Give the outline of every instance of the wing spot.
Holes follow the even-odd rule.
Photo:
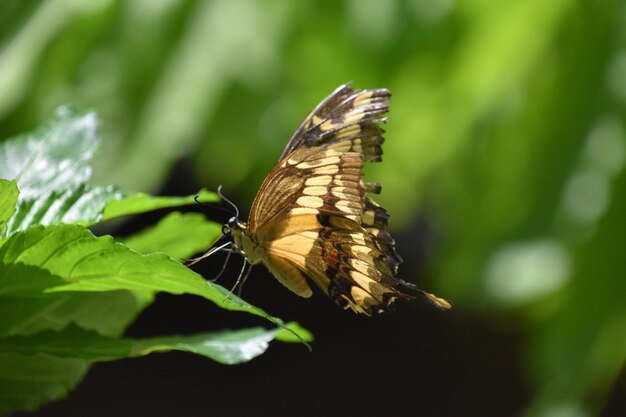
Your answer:
[[[355,135],[359,133],[361,130],[360,126],[357,124],[356,124],[340,129],[336,134],[336,138],[339,139],[347,138]],[[363,116],[361,115],[360,115],[359,119]]]
[[[355,182],[360,183],[360,171],[359,169],[355,169],[353,170],[357,173],[353,174],[346,174],[344,173],[348,170],[347,169],[343,169],[344,174],[335,176],[335,181],[341,181],[344,183],[337,183],[337,185],[348,185],[347,182]]]
[[[362,288],[367,288],[369,283],[371,280],[368,275],[372,273],[373,266],[368,264],[362,260],[358,259],[350,259],[350,266],[355,270],[350,273],[352,277]]]
[[[314,208],[304,207],[298,207],[290,210],[290,215],[294,215],[312,214],[316,215],[319,211]]]
[[[373,301],[375,301],[370,295],[369,293],[359,287],[353,286],[350,291],[351,291],[351,295],[356,305],[350,306],[356,311],[366,312],[367,310],[362,306],[367,306],[368,304],[372,304]]]
[[[303,194],[311,196],[316,196],[325,195],[327,192],[327,188],[322,186],[310,186],[312,187],[307,187],[303,189]]]
[[[311,119],[311,125],[314,125],[312,126],[319,124],[322,120],[319,116],[315,115],[313,115]]]
[[[373,91],[368,91],[361,94],[354,100],[353,105],[356,108],[370,103],[370,100],[373,94]]]
[[[323,131],[328,131],[334,129],[336,126],[332,119],[330,119],[319,125],[320,130]]]
[[[350,273],[351,278],[361,287],[364,288],[368,288],[370,284],[373,280],[363,273],[359,271],[355,270],[350,271]]]
[[[329,146],[329,149],[331,149],[335,150],[339,152],[346,152],[351,150],[352,146],[350,142],[351,141],[340,141]]]
[[[309,169],[329,165],[336,164],[340,162],[340,158],[337,156],[330,156],[318,160],[305,162],[301,162],[296,165],[297,168],[302,169]]]
[[[341,205],[335,204],[336,208],[345,213],[351,214],[353,215],[359,213],[354,208]]]
[[[372,249],[367,246],[364,245],[366,245],[364,239],[359,235],[352,235],[353,240],[358,244],[356,244],[351,246],[351,252],[356,255],[366,255],[370,255],[372,251]]]
[[[322,198],[313,196],[304,196],[297,199],[297,204],[304,207],[311,208],[319,208],[323,206],[324,202]]]
[[[350,179],[346,179],[345,176],[337,175],[339,176],[335,176],[335,178],[333,181],[333,185],[340,186],[338,187],[343,187],[357,189],[360,187],[360,183],[357,181]]]
[[[335,202],[335,206],[339,208],[342,207],[347,207],[353,209],[357,209],[361,207],[361,204],[358,203],[353,201],[348,200],[345,195],[342,195],[343,200],[339,200]]]
[[[346,116],[344,119],[344,123],[346,124],[350,124],[359,122],[365,116],[365,112],[361,109],[355,108],[346,114]],[[360,131],[360,126],[359,129]]]
[[[322,176],[317,176],[310,178],[305,181],[305,186],[326,186],[330,184],[333,178],[329,175],[320,175]]]
[[[362,220],[363,224],[369,226],[374,225],[375,221],[375,214],[374,210],[366,210],[362,215]]]
[[[353,204],[355,203],[359,206],[361,206],[361,197],[357,195],[349,193],[344,193],[336,191],[336,189],[333,189],[331,193],[336,198],[352,202]],[[351,204],[345,203],[349,206]],[[354,204],[353,207],[355,206]]]
[[[365,252],[368,252],[372,250],[365,245],[367,245],[363,236],[363,234],[359,233],[354,233],[350,235],[353,241],[357,243],[359,245],[364,245],[362,246],[355,246],[352,248],[356,248],[357,252],[358,251],[362,249],[359,249],[364,247],[368,249],[369,250]]]
[[[322,166],[315,169],[314,168],[314,173],[322,175],[329,174],[331,175],[336,174],[339,172],[339,167],[336,165],[329,165],[325,166]]]
[[[357,253],[353,253],[357,256],[357,258],[368,264],[373,265],[374,265],[374,259],[370,254],[366,253],[356,252]]]

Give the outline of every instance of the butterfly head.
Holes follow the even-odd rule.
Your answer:
[[[228,237],[232,236],[232,230],[240,226],[236,225],[239,221],[237,217],[233,216],[222,226],[222,233],[223,235]]]
[[[258,263],[261,259],[259,246],[254,238],[249,233],[247,224],[239,219],[239,211],[236,205],[222,194],[222,187],[221,185],[217,187],[217,192],[220,197],[232,207],[234,216],[230,217],[228,221],[222,226],[222,235],[231,239],[235,249],[243,255],[247,261],[253,264]]]
[[[241,239],[241,235],[245,234],[247,228],[247,224],[238,219],[236,216],[232,216],[222,227],[222,232],[223,236],[232,238],[234,244],[239,248],[242,247],[238,244]]]

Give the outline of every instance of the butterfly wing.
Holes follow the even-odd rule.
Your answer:
[[[308,147],[314,147],[333,148],[340,152],[355,152],[362,153],[365,161],[380,161],[382,153],[383,129],[378,125],[387,121],[382,115],[388,111],[388,101],[392,94],[386,89],[357,90],[346,84],[338,88],[318,105],[307,117],[296,131],[284,149],[279,159],[281,161],[296,149],[303,146]]]
[[[264,262],[279,281],[299,295],[308,296],[312,293],[306,282],[307,277],[340,305],[365,314],[383,311],[397,298],[410,299],[414,296],[401,290],[406,289],[424,295],[437,306],[446,308],[447,303],[395,277],[402,260],[395,251],[394,242],[386,229],[389,217],[385,209],[366,196],[367,192],[380,193],[380,184],[362,182],[364,162],[380,160],[383,129],[378,125],[387,119],[381,116],[388,110],[389,93],[386,89],[356,90],[345,84],[322,102],[305,120],[288,143],[277,166],[273,169],[263,183],[252,206],[248,225],[250,234],[255,236],[265,255]]]
[[[383,209],[366,196],[362,180],[363,155],[354,152],[340,153],[332,149],[312,148],[299,148],[271,172],[263,186],[257,207],[249,223],[254,225],[254,233],[266,256],[265,263],[279,281],[298,294],[309,297],[311,291],[306,284],[307,277],[314,282],[339,305],[367,314],[383,311],[397,298],[409,299],[413,297],[397,289],[403,282],[395,277],[401,259],[394,250],[393,241],[386,230],[388,215]],[[291,189],[289,193],[278,192],[280,204],[272,205],[272,190]]]
[[[249,226],[252,231],[264,223],[268,223],[291,202],[297,198],[297,193],[302,190],[308,174],[319,178],[309,180],[308,185],[321,187],[328,186],[330,178],[339,187],[344,180],[349,183],[360,182],[355,185],[361,197],[365,192],[380,193],[381,188],[378,183],[361,183],[363,161],[380,161],[382,156],[383,130],[380,125],[388,120],[383,116],[388,110],[388,101],[391,95],[387,89],[356,90],[347,84],[338,88],[315,108],[298,128],[284,149],[278,163],[262,184],[250,211]],[[389,218],[383,208],[375,209],[377,205],[367,198],[363,202],[367,220],[373,222],[372,215]],[[355,153],[361,155],[361,161],[343,161],[340,165],[338,154]],[[337,213],[355,217],[364,210],[351,211],[347,208]],[[311,192],[321,192],[320,188],[307,190]],[[350,207],[351,203],[345,202],[345,207]]]

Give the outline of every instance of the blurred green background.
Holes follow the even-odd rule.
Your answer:
[[[219,183],[246,211],[264,175],[271,169],[288,138],[310,109],[339,85],[351,80],[356,88],[388,87],[393,95],[382,164],[368,167],[367,177],[385,185],[380,200],[392,215],[391,227],[397,235],[427,223],[426,244],[412,246],[410,237],[398,248],[408,265],[401,274],[452,300],[458,311],[478,317],[490,331],[521,334],[518,359],[529,391],[527,404],[510,415],[569,417],[611,415],[626,411],[626,176],[623,169],[626,156],[626,5],[619,1],[532,0],[492,1],[366,0],[303,2],[275,0],[130,0],[59,0],[37,1],[3,0],[0,4],[0,138],[32,129],[63,103],[97,111],[102,121],[103,146],[96,160],[95,179],[102,184],[114,183],[128,190],[160,192],[176,168],[183,164],[195,182],[215,189]],[[411,261],[428,254],[427,263]],[[476,409],[465,415],[481,415]]]

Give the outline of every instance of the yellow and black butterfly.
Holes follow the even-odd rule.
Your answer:
[[[394,242],[387,230],[389,216],[387,211],[365,194],[381,192],[380,184],[362,181],[364,163],[381,161],[383,139],[380,124],[388,121],[383,115],[387,112],[390,93],[387,89],[356,90],[349,85],[342,85],[320,103],[301,124],[285,147],[276,166],[264,180],[253,203],[247,224],[235,216],[223,227],[223,233],[250,264],[262,263],[286,288],[303,297],[310,297],[312,293],[309,283],[313,282],[341,307],[369,315],[385,311],[397,299],[411,300],[419,294],[439,308],[450,309],[449,302],[396,277],[398,266],[402,261],[394,247]]]

